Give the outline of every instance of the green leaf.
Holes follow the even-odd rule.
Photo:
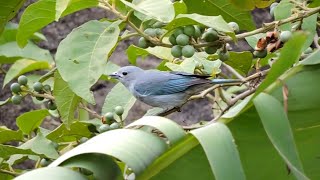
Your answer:
[[[307,32],[308,32],[307,37],[307,39],[305,43],[304,42],[304,46],[303,50],[307,49],[312,44],[314,37],[316,33],[317,21],[318,13],[315,14],[303,19],[301,27],[301,29]]]
[[[135,121],[127,126],[125,127],[128,128],[136,126],[141,126],[141,125],[145,126],[149,126],[157,129],[163,133],[168,139],[171,145],[179,141],[186,135],[184,131],[181,127],[181,126],[170,120],[163,117],[155,116],[145,116],[140,119],[136,121]]]
[[[225,33],[230,36],[234,38],[235,36],[234,32],[220,15],[218,16],[207,16],[196,14],[179,14],[178,16],[165,27],[168,31],[170,31],[178,27],[183,26],[195,24],[201,24],[214,29],[221,32]]]
[[[0,106],[2,106],[8,103],[9,102],[11,102],[11,98],[10,97],[5,100],[3,101],[0,101]]]
[[[117,106],[121,106],[124,108],[124,112],[122,116],[123,119],[127,118],[128,112],[134,104],[136,100],[136,99],[127,89],[127,88],[120,83],[119,83],[113,87],[111,91],[107,95],[102,108],[102,114],[104,114],[108,112],[114,112],[114,108]],[[116,119],[119,120],[119,117],[116,116]]]
[[[170,63],[172,62],[168,62],[164,65],[166,66],[173,71],[177,71],[190,73],[194,73],[194,72],[196,65],[196,60],[195,62],[193,58],[186,58],[182,63],[178,65],[179,64]]]
[[[65,11],[69,4],[71,0],[56,0],[56,4],[55,9],[56,10],[55,15],[55,20],[58,21],[64,11]]]
[[[175,15],[174,8],[172,2],[169,0],[156,0],[158,1],[150,0],[133,0],[133,2],[131,3],[125,0],[121,0],[121,2],[130,7],[136,11],[145,15],[149,18],[147,19],[155,19],[161,22],[169,22],[173,20]]]
[[[120,67],[112,62],[110,61],[108,61],[106,66],[107,66],[103,74],[100,79],[105,80],[110,80],[110,79],[109,75],[117,71]]]
[[[275,20],[278,20],[285,19],[291,16],[292,12],[292,8],[295,6],[293,4],[287,1],[281,1],[275,8],[274,12]],[[291,27],[290,23],[287,23],[280,26],[280,29],[284,31],[284,30],[291,31]]]
[[[0,143],[5,143],[11,141],[21,141],[23,139],[23,135],[21,131],[14,131],[4,126],[0,126]]]
[[[289,168],[293,173],[297,179],[308,179],[304,174],[303,168],[299,158],[298,151],[297,153],[295,142],[288,119],[283,107],[279,101],[270,95],[264,93],[260,93],[254,100],[254,104],[261,119],[263,125],[271,141],[277,150],[289,167]]]
[[[250,11],[243,9],[237,8],[230,3],[230,2],[223,0],[210,0],[206,1],[190,0],[186,0],[188,1],[183,1],[187,4],[188,13],[195,13],[205,15],[214,16],[221,15],[227,22],[231,22],[231,21],[239,23],[240,29],[247,30],[251,30],[255,29],[255,25],[252,18],[251,13]]]
[[[186,2],[181,1],[177,1],[173,3],[174,8],[176,17],[178,14],[186,14],[187,12],[187,7],[185,3]]]
[[[21,149],[13,146],[0,144],[0,157],[4,159],[8,159],[11,156],[17,154],[25,154],[33,155],[37,154],[28,149]]]
[[[58,143],[59,142],[70,142],[78,140],[82,137],[88,137],[88,139],[91,135],[91,133],[89,129],[88,128],[89,124],[84,122],[76,121],[69,126],[71,127],[68,127],[64,124],[62,124],[54,130],[49,133],[49,134],[45,136],[50,140]]]
[[[55,98],[55,103],[59,112],[61,119],[66,126],[69,127],[75,119],[74,114],[77,107],[81,99],[81,98],[76,95],[76,94],[72,92],[68,85],[62,78],[58,72],[55,73],[53,94]]]
[[[28,180],[32,179],[35,180],[39,180],[43,179],[50,180],[64,179],[66,178],[69,180],[87,180],[87,178],[81,174],[68,168],[58,167],[46,167],[44,168],[40,168],[26,173],[15,178],[17,180]]]
[[[22,59],[17,61],[10,67],[4,79],[3,86],[3,87],[13,79],[19,76],[20,75],[25,74],[25,73],[37,70],[48,69],[51,67],[49,63],[45,61],[38,61],[26,59]]]
[[[94,179],[100,180],[104,180],[106,179],[108,180],[123,179],[120,168],[118,166],[116,162],[109,156],[102,154],[91,153],[89,154],[84,154],[77,156],[75,156],[65,161],[61,164],[61,166],[66,167],[79,167],[87,169],[93,172]]]
[[[45,117],[49,115],[49,113],[47,109],[39,109],[41,110],[36,110],[27,112],[17,117],[16,121],[17,125],[21,131],[25,134],[29,134],[30,133],[34,130],[38,128],[41,124]]]
[[[300,62],[300,64],[307,65],[315,65],[320,63],[320,58],[319,60],[320,55],[320,51],[319,49],[317,50],[308,56],[307,58]]]
[[[304,44],[306,40],[306,35],[302,33],[297,33],[293,35],[293,36],[284,46],[281,50],[280,55],[278,59],[272,66],[268,74],[264,80],[259,86],[255,93],[255,97],[257,95],[270,85],[272,83],[296,62],[298,61],[303,49],[302,49]]]
[[[256,34],[251,36],[245,37],[245,38],[248,43],[253,49],[255,48],[257,43],[259,39],[264,37],[267,35],[264,33],[258,33],[260,34]]]
[[[203,56],[203,54],[197,53],[192,57],[192,58],[201,65],[203,66],[203,70],[206,74],[211,76],[213,77],[217,74],[221,72],[220,65],[221,67],[222,61],[218,60],[212,61],[207,60],[206,57],[208,55]]]
[[[92,138],[82,145],[77,147],[61,156],[56,161],[52,162],[49,166],[53,167],[59,165],[68,159],[75,156],[83,154],[92,153],[99,153],[108,155],[117,158],[125,163],[133,170],[135,174],[139,174],[156,158],[167,149],[166,143],[161,139],[149,133],[140,130],[120,129],[109,131]]]
[[[141,56],[143,58],[150,54],[155,56],[161,59],[172,61],[174,59],[172,55],[171,54],[171,49],[169,48],[158,46],[151,48],[143,49],[138,47],[134,45],[130,45],[126,51],[127,56],[128,54],[128,59],[131,64],[135,65],[136,63],[137,58]]]
[[[1,34],[7,22],[13,18],[17,13],[23,4],[24,4],[25,0],[11,0],[9,1],[4,1],[0,2],[0,34]]]
[[[235,69],[239,70],[241,72],[246,75],[250,69],[251,67],[253,57],[251,52],[247,51],[244,51],[240,52],[230,52],[230,57],[225,63],[229,65]]]
[[[55,15],[56,1],[54,0],[40,0],[28,6],[25,10],[21,17],[17,36],[17,41],[19,45],[19,46],[24,47],[28,42],[29,37],[35,32],[39,30],[55,20]],[[61,17],[62,17],[77,11],[83,9],[96,6],[98,5],[98,1],[96,0],[71,0],[70,4],[72,4],[62,13]]]
[[[92,104],[95,104],[94,98],[90,88],[93,84],[95,84],[104,72],[106,67],[106,59],[108,55],[113,49],[117,42],[120,31],[119,27],[118,27],[121,21],[116,21],[112,23],[108,22],[90,21],[73,30],[60,44],[57,50],[56,59],[57,67],[61,76],[68,84],[70,89],[83,99]]]
[[[0,45],[0,56],[4,56],[6,58],[1,58],[0,61],[0,63],[13,62],[8,58],[12,58],[16,57],[21,58],[26,58],[30,59],[37,60],[47,61],[51,63],[53,61],[52,56],[51,56],[49,51],[38,47],[38,46],[32,43],[30,43],[25,47],[22,49],[18,46],[16,42],[10,42]],[[7,58],[9,59],[7,62]]]
[[[211,169],[214,174],[216,179],[246,179],[241,163],[240,159],[239,154],[234,143],[234,140],[228,128],[224,124],[220,123],[215,123],[202,128],[191,131],[192,134],[197,138],[204,149],[211,167]]]
[[[274,3],[274,0],[230,0],[231,3],[240,9],[251,10],[252,10],[256,7],[261,8],[265,8],[269,6],[273,1]]]

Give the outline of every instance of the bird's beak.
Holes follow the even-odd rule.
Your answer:
[[[113,73],[108,75],[112,78],[113,78],[117,79],[120,78],[119,74],[116,72]]]

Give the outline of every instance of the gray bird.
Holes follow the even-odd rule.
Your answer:
[[[144,70],[138,67],[132,66],[125,66],[110,75],[111,77],[119,80],[136,98],[145,103],[154,107],[159,107],[165,110],[176,108],[180,108],[191,96],[199,93],[215,84],[233,83],[237,83],[242,82],[241,80],[231,79],[212,79],[214,80],[207,79],[211,76],[198,75],[181,72],[166,72],[154,70]]]

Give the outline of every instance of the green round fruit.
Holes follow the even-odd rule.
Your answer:
[[[157,22],[153,24],[152,27],[155,28],[160,28],[164,26],[164,23],[160,22]]]
[[[37,100],[40,101],[44,100],[44,97],[36,97]]]
[[[218,48],[215,46],[208,46],[210,47],[205,47],[205,52],[208,54],[212,54],[216,53],[216,52]]]
[[[114,110],[115,110],[115,112],[118,116],[122,116],[122,115],[124,112],[124,108],[121,106],[116,106]]]
[[[119,123],[115,122],[110,125],[110,129],[112,130],[120,128],[120,127]]]
[[[47,92],[51,92],[51,86],[47,84],[43,86],[43,90]]]
[[[114,114],[111,112],[107,112],[105,115],[105,117],[106,119],[112,121],[110,120],[114,120]]]
[[[17,104],[16,105],[20,104],[22,100],[22,96],[18,95],[13,95],[11,99],[13,104]]]
[[[52,162],[48,159],[42,158],[44,159],[41,159],[40,163],[41,167],[46,167],[47,166]]]
[[[272,3],[270,6],[270,9],[275,7],[280,3],[274,2],[276,3]]]
[[[50,101],[48,103],[48,109],[51,110],[56,110],[57,108],[56,104],[54,102]]]
[[[83,137],[79,139],[79,143],[82,144],[89,140],[87,137]]]
[[[176,39],[173,33],[169,38],[169,42],[173,45],[174,45],[178,44],[176,43]]]
[[[181,34],[177,36],[176,41],[178,45],[183,46],[190,44],[189,43],[189,36],[188,36],[184,34]]]
[[[79,172],[86,176],[89,176],[93,174],[93,172],[85,168],[81,168],[80,167]]]
[[[185,26],[183,29],[184,34],[190,36],[190,37],[194,36],[195,32],[195,29],[193,25],[188,25],[190,26]]]
[[[181,57],[182,55],[182,48],[178,45],[176,45],[171,48],[171,52],[172,56],[176,57],[177,58]]]
[[[156,30],[151,28],[147,28],[144,32],[148,35],[152,37],[156,37]]]
[[[106,131],[110,130],[110,126],[107,124],[101,124],[103,125],[99,126],[98,131],[100,133],[106,132]]]
[[[18,77],[18,83],[21,85],[27,85],[28,80],[26,76],[22,75]]]
[[[183,29],[184,28],[180,27],[176,29],[173,34],[174,34],[175,37],[177,37],[181,34],[183,34]]]
[[[212,42],[218,40],[219,38],[217,31],[216,31],[213,29],[209,28],[208,31],[203,34],[203,39],[207,42]]]
[[[185,57],[189,58],[193,56],[195,52],[195,51],[194,47],[190,45],[187,45],[183,47],[182,50],[182,55]]]
[[[275,7],[271,7],[273,8],[270,8],[270,13],[271,17],[274,17],[274,13]]]
[[[142,48],[148,48],[149,46],[149,44],[147,40],[143,37],[141,37],[138,41],[138,46]]]
[[[10,87],[10,89],[13,93],[17,93],[21,92],[20,84],[18,83],[12,83]]]
[[[283,42],[287,42],[292,36],[292,32],[290,31],[282,31],[280,35],[280,41]]]
[[[35,82],[33,85],[33,89],[37,92],[41,92],[43,88],[43,87],[42,83],[38,82]]]
[[[304,54],[309,54],[313,52],[312,48],[310,47],[308,47],[304,52]]]
[[[222,61],[227,61],[228,60],[230,56],[228,51],[226,52],[222,52],[222,51],[218,53],[219,59]]]
[[[266,49],[259,51],[255,50],[253,53],[254,56],[258,58],[263,58],[267,56],[267,49]]]
[[[228,23],[229,27],[231,27],[235,33],[239,32],[240,28],[239,30],[239,25],[235,22],[230,22]]]
[[[198,38],[201,37],[202,32],[201,31],[200,27],[198,26],[194,26],[195,30],[194,34],[194,38]]]
[[[164,33],[163,29],[159,28],[157,28],[155,29],[156,33],[156,36],[159,37]]]

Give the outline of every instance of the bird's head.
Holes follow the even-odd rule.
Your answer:
[[[144,72],[141,68],[134,66],[126,66],[119,69],[119,70],[109,75],[111,77],[117,79],[123,84],[126,86],[129,86],[131,82],[133,82],[140,74]]]

